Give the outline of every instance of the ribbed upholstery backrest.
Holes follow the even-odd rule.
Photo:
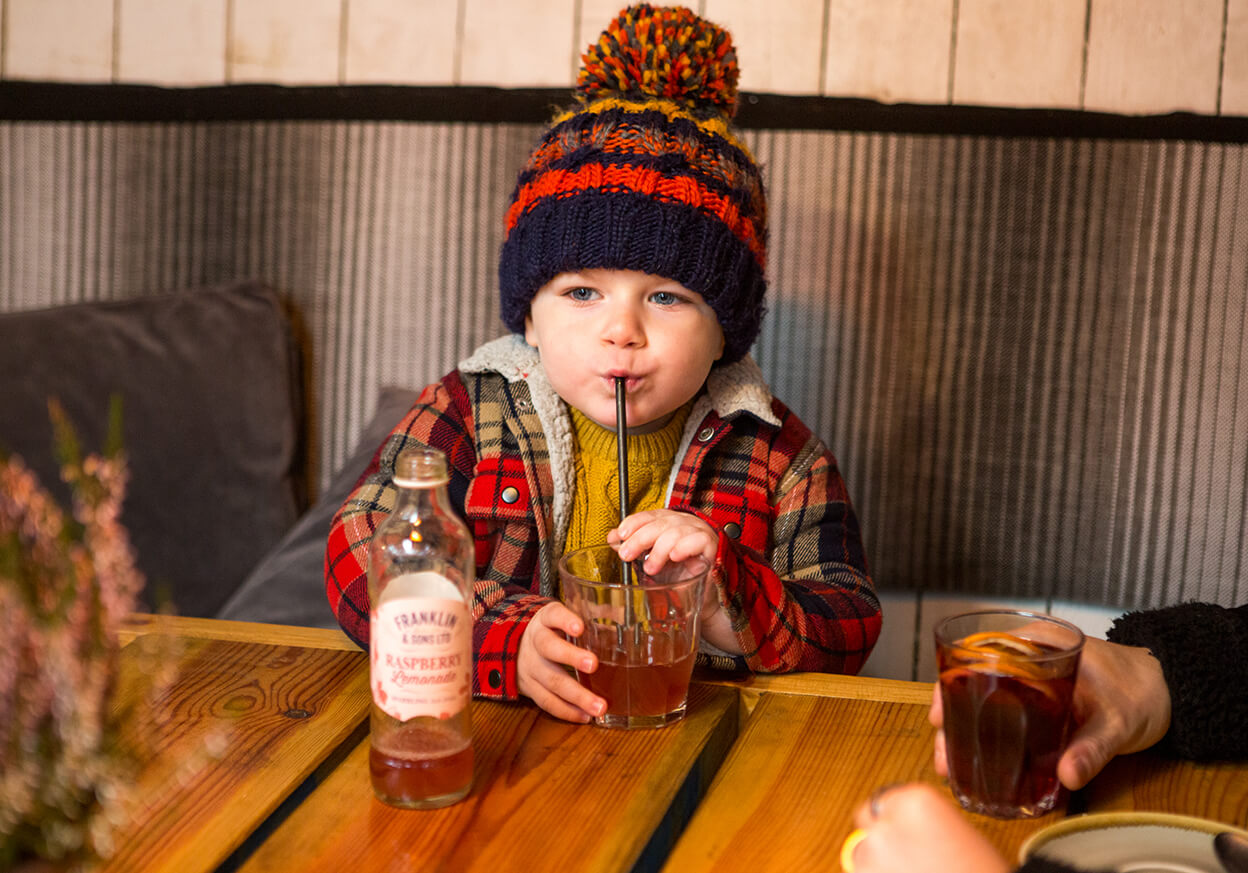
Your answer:
[[[754,353],[776,390],[833,447],[861,517],[880,588],[1050,596],[1118,606],[1151,605],[1198,598],[1234,604],[1248,597],[1248,147],[1241,144],[752,129],[746,134],[769,183],[771,216],[770,311]],[[348,453],[381,383],[424,384],[501,330],[495,289],[502,214],[514,177],[540,128],[513,124],[347,121],[185,122],[0,122],[0,310],[126,297],[257,276],[286,292],[302,314],[311,356],[312,468],[323,483]]]

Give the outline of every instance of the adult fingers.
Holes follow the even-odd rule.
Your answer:
[[[948,763],[945,732],[941,728],[936,734],[934,744],[934,757],[933,759],[934,767],[938,775],[944,778],[948,778]]]
[[[1114,756],[1121,745],[1121,739],[1112,720],[1105,717],[1105,713],[1093,712],[1088,720],[1078,728],[1058,762],[1057,775],[1062,784],[1072,791],[1084,787]]]
[[[943,727],[943,705],[939,682],[933,687],[933,698],[929,710],[928,719],[931,724],[939,729]]]

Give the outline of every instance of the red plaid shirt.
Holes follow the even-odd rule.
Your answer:
[[[810,671],[856,673],[863,665],[879,634],[882,613],[869,576],[856,517],[833,456],[799,419],[768,393],[756,366],[749,359],[712,372],[707,391],[695,401],[666,506],[698,514],[720,532],[715,577],[745,655],[737,657],[699,653],[700,662],[720,667],[745,667],[758,672]],[[517,698],[516,660],[520,639],[534,613],[556,595],[556,573],[571,505],[571,425],[565,405],[554,395],[535,355],[520,339],[508,337],[486,345],[458,370],[427,388],[381,448],[332,523],[326,554],[326,585],[329,602],[346,634],[368,647],[367,548],[373,532],[394,506],[393,467],[399,452],[413,446],[434,446],[446,453],[451,473],[449,497],[475,536],[477,580],[474,589],[474,694],[499,698]]]

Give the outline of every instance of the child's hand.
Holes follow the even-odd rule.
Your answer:
[[[592,652],[574,645],[563,636],[579,637],[584,631],[583,622],[562,603],[552,602],[543,607],[535,614],[521,638],[517,660],[517,679],[519,691],[533,700],[540,707],[557,718],[584,723],[605,711],[606,701],[584,688],[563,665],[585,672],[592,672],[598,668],[598,659]]]
[[[695,557],[701,557],[713,568],[718,548],[718,533],[711,525],[691,513],[660,509],[630,515],[615,529],[608,533],[608,544],[615,547],[622,560],[632,561],[648,553],[643,565],[647,573],[657,573],[670,562],[680,563]],[[716,573],[713,569],[705,587],[701,616],[701,636],[722,650],[741,655],[742,649],[727,613],[721,608]]]
[[[714,564],[718,546],[718,534],[710,525],[697,516],[690,513],[662,509],[631,514],[615,529],[608,533],[608,544],[615,547],[622,560],[630,562],[648,553],[644,565],[646,573],[657,573],[670,562],[680,563],[696,556],[703,557],[709,566]]]

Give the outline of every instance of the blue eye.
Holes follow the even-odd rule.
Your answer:
[[[568,290],[565,294],[575,301],[582,302],[587,302],[593,299],[597,292],[592,289],[584,287],[577,287]]]
[[[651,299],[655,302],[662,306],[669,306],[681,302],[681,298],[671,292],[661,291],[652,295]]]

